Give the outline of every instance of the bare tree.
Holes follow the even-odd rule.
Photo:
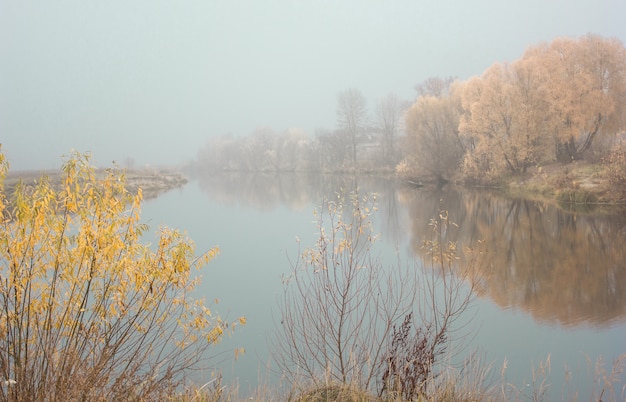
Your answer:
[[[417,91],[418,97],[430,96],[439,97],[443,97],[448,95],[451,84],[455,81],[454,77],[448,77],[444,78],[440,77],[430,77],[421,83],[415,86],[415,90]]]
[[[351,88],[338,93],[338,98],[337,121],[339,129],[341,129],[347,137],[351,146],[352,165],[355,169],[357,165],[357,147],[360,135],[364,127],[367,114],[366,102],[365,98],[359,90]]]
[[[382,134],[382,139],[383,157],[386,163],[393,165],[397,164],[396,140],[399,132],[402,128],[403,124],[403,118],[407,105],[395,93],[389,93],[387,96],[379,101],[377,107],[377,112],[378,124]]]
[[[373,233],[370,219],[375,207],[375,197],[362,197],[353,192],[348,203],[340,196],[319,215],[318,227],[320,236],[315,248],[306,250],[292,265],[292,275],[285,280],[285,292],[281,301],[278,328],[271,347],[278,366],[286,378],[293,384],[313,384],[318,387],[329,385],[349,385],[384,394],[395,395],[400,391],[397,384],[415,384],[411,390],[405,385],[402,392],[407,395],[423,394],[435,375],[437,360],[447,349],[454,324],[470,302],[473,288],[465,285],[466,275],[450,270],[454,260],[454,247],[446,243],[442,235],[426,245],[435,265],[424,264],[425,274],[417,267],[383,266],[380,260],[372,255],[372,246],[378,236]],[[402,322],[405,335],[415,331],[415,335],[410,339],[424,340],[421,348],[402,349],[394,339]],[[403,354],[411,356],[413,362],[421,368],[416,381],[406,381],[405,374],[411,376],[411,370],[398,370],[397,357]],[[437,219],[436,230],[447,224],[447,215],[443,214]]]
[[[349,145],[348,140],[339,130],[332,131],[324,129],[318,129],[316,133],[320,163],[321,167],[327,170],[334,170],[343,167],[350,144]]]

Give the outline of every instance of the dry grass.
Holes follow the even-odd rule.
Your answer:
[[[599,164],[594,164],[580,161],[569,164],[556,164],[532,168],[526,175],[520,178],[510,180],[504,191],[508,196],[546,202],[567,210],[574,210],[578,212],[615,213],[617,209],[622,207],[626,201],[623,196],[617,196],[614,186],[610,182],[606,166]]]
[[[626,352],[609,364],[601,357],[594,360],[586,356],[587,370],[578,377],[567,367],[562,371],[553,369],[551,355],[531,366],[528,383],[517,386],[507,380],[508,361],[504,360],[499,366],[474,354],[469,357],[460,368],[450,365],[441,370],[436,377],[431,377],[426,386],[426,391],[410,399],[391,393],[378,397],[354,386],[331,383],[322,385],[306,384],[292,384],[291,389],[286,392],[264,383],[248,397],[242,397],[237,386],[230,387],[223,385],[219,376],[196,390],[191,389],[170,400],[180,402],[284,401],[293,402],[317,402],[330,401],[353,402],[462,402],[485,401],[548,401],[552,400],[617,402],[626,400],[626,384],[623,379],[626,366]],[[565,377],[565,383],[562,389],[554,389],[551,380],[561,376]],[[588,386],[589,395],[581,395],[579,387],[582,383]]]
[[[287,399],[291,402],[318,402],[333,401],[356,402],[368,402],[377,400],[375,397],[362,390],[339,384],[312,388]]]

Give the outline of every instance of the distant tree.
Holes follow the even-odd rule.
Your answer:
[[[245,170],[244,139],[236,137],[230,133],[217,137],[212,137],[207,142],[198,152],[197,159],[197,166],[202,171],[230,171]]]
[[[277,169],[281,155],[280,156],[275,146],[277,137],[272,129],[268,127],[262,127],[256,129],[250,136],[246,137],[243,150],[244,160],[246,166],[246,170],[251,171],[275,171]]]
[[[464,146],[459,135],[458,127],[461,109],[459,96],[449,96],[447,89],[441,92],[441,96],[426,95],[420,96],[413,106],[408,110],[406,117],[408,156],[408,160],[412,165],[409,170],[420,176],[431,177],[440,182],[447,181],[456,172],[464,153]]]
[[[348,139],[351,149],[352,165],[355,169],[357,165],[357,148],[359,140],[359,136],[363,130],[367,119],[367,110],[365,98],[359,90],[351,88],[338,93],[338,98],[337,121],[338,127]]]
[[[447,96],[451,85],[456,80],[452,77],[431,77],[414,87],[419,97],[427,96],[442,97]]]
[[[319,155],[320,165],[326,169],[333,170],[339,168],[343,168],[346,159],[348,155],[350,146],[349,139],[344,133],[338,130],[333,131],[329,130],[321,129],[316,132],[317,148]]]
[[[290,128],[281,134],[277,140],[276,145],[277,153],[280,157],[278,161],[278,170],[284,170],[293,171],[308,169],[307,163],[310,165],[309,154],[311,150],[310,147],[310,141],[305,131],[297,128]]]
[[[391,165],[395,165],[398,161],[398,154],[396,150],[397,146],[397,138],[403,127],[403,117],[408,105],[400,99],[396,94],[390,93],[378,102],[377,109],[377,113],[378,125],[382,135],[381,139],[383,152],[383,158],[385,162]]]

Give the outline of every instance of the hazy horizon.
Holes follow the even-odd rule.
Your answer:
[[[392,91],[407,101],[415,98],[414,86],[432,76],[454,76],[463,80],[482,73],[491,63],[517,60],[528,46],[563,36],[578,37],[589,33],[626,40],[626,4],[619,0],[540,1],[512,2],[481,0],[476,2],[374,1],[287,0],[253,1],[189,1],[83,2],[76,0],[37,3],[0,0],[0,142],[13,170],[55,168],[72,149],[91,152],[97,165],[106,166],[132,157],[137,166],[175,164],[191,160],[210,137],[231,133],[238,136],[249,135],[256,129],[268,127],[278,133],[297,126],[312,136],[318,128],[334,128],[336,120],[337,92],[353,86],[365,95],[371,113],[377,101]]]

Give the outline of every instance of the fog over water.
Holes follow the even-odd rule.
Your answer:
[[[455,76],[463,80],[480,73],[494,62],[518,59],[527,46],[562,36],[577,36],[593,33],[626,41],[626,4],[620,0],[539,1],[509,2],[482,0],[473,2],[400,0],[396,1],[271,0],[267,1],[124,1],[88,2],[66,0],[51,2],[19,2],[0,0],[0,142],[14,170],[58,167],[61,156],[73,149],[92,152],[97,165],[132,159],[137,165],[182,163],[192,158],[209,137],[231,133],[245,136],[262,126],[278,132],[299,126],[312,136],[317,128],[334,128],[337,92],[353,86],[365,94],[370,108],[390,91],[409,101],[415,98],[414,86],[431,76]]]

